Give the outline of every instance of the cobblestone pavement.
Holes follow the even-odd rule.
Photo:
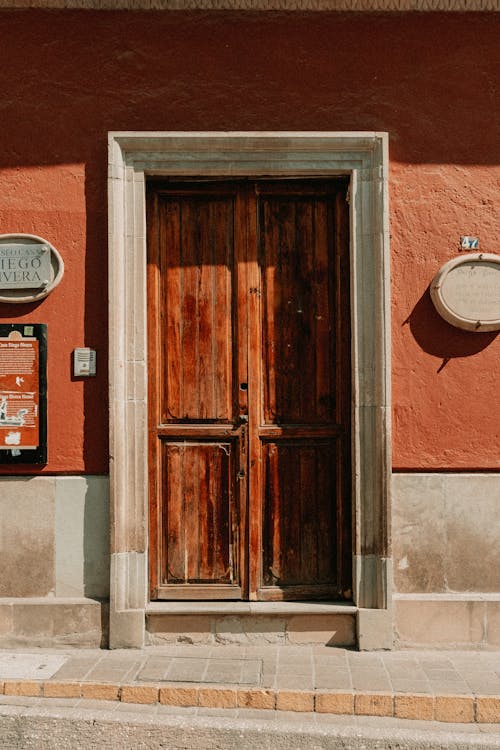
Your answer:
[[[114,711],[126,710],[132,704],[147,712],[182,708],[192,712],[211,710],[233,711],[256,710],[268,718],[280,711],[303,714],[330,715],[393,717],[418,721],[491,724],[500,723],[500,651],[417,651],[363,652],[320,646],[209,646],[176,644],[135,650],[32,649],[0,651],[0,705],[14,702],[21,697],[40,702],[48,698],[73,701],[75,706],[90,700],[109,703]]]

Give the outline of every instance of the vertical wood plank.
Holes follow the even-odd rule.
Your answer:
[[[298,422],[296,415],[300,404],[300,376],[298,368],[299,360],[296,331],[297,319],[297,309],[299,302],[295,281],[297,274],[297,267],[300,262],[295,249],[295,235],[296,207],[293,201],[273,199],[271,215],[278,228],[278,274],[280,281],[280,305],[277,318],[278,324],[270,334],[279,353],[275,367],[277,402],[277,414],[280,423]]]
[[[317,483],[317,464],[318,452],[313,445],[305,445],[300,451],[299,455],[300,475],[300,508],[299,531],[300,558],[298,573],[299,579],[306,581],[314,582],[318,580],[318,568],[317,564],[318,552],[318,508],[323,504],[331,505],[331,497],[327,494],[325,499],[325,488]],[[329,533],[329,527],[323,527],[322,534]],[[333,550],[330,550],[330,556],[334,551],[334,538],[331,542]]]
[[[317,527],[316,542],[318,567],[317,571],[318,581],[338,580],[337,551],[339,547],[336,520],[339,497],[337,490],[338,460],[337,443],[319,445],[316,457],[316,489],[318,500],[316,511],[317,515]],[[330,498],[330,502],[325,502],[325,498]]]
[[[282,518],[280,507],[281,488],[279,480],[278,459],[278,453],[276,445],[271,443],[265,443],[262,449],[263,456],[265,463],[265,480],[264,491],[266,500],[263,518],[263,568],[262,573],[264,585],[271,586],[278,584],[283,576],[281,560],[282,552],[286,545],[286,540],[282,540],[281,526]]]
[[[198,536],[197,543],[187,540],[187,544],[193,547],[193,554],[198,558],[198,568],[197,579],[201,581],[217,577],[216,567],[214,563],[214,531],[213,524],[217,502],[214,492],[218,490],[216,477],[220,474],[220,464],[210,451],[205,448],[199,451],[199,457],[198,474],[199,478],[198,497]]]
[[[314,207],[315,228],[313,249],[314,255],[315,298],[314,305],[314,335],[316,355],[315,386],[315,402],[318,421],[326,422],[335,421],[336,385],[332,376],[335,370],[337,359],[335,349],[336,336],[331,334],[335,331],[336,324],[335,317],[335,306],[330,305],[330,300],[334,298],[335,255],[332,251],[333,237],[331,223],[329,218],[332,211],[325,200],[317,200]]]
[[[248,575],[249,585],[248,596],[250,600],[256,600],[258,589],[261,583],[262,555],[262,535],[263,509],[261,500],[263,492],[263,465],[262,447],[258,431],[259,426],[264,420],[263,387],[263,363],[262,342],[263,332],[261,307],[263,283],[259,261],[259,234],[258,230],[259,220],[258,204],[255,185],[250,185],[245,192],[247,217],[247,261],[246,288],[248,319],[248,412],[249,416],[248,429],[249,463],[248,515]]]
[[[318,414],[313,374],[318,370],[317,356],[317,342],[315,336],[315,320],[314,275],[315,258],[314,251],[316,229],[315,222],[315,205],[319,199],[308,197],[296,201],[295,242],[295,255],[297,259],[297,270],[293,281],[294,285],[295,301],[293,326],[294,330],[294,348],[297,353],[296,369],[299,393],[293,421],[303,422],[307,415]]]
[[[162,572],[162,582],[183,582],[186,577],[184,549],[185,544],[184,513],[184,449],[176,445],[169,445],[168,443],[163,445],[164,479],[164,495],[165,505],[163,511],[165,537],[162,558],[165,562],[165,568]]]
[[[190,444],[185,444],[182,448],[183,463],[182,467],[183,483],[183,503],[182,512],[184,528],[183,552],[184,556],[185,582],[199,580],[200,512],[200,485],[202,486],[200,474],[201,469],[200,452]]]
[[[234,472],[239,478],[230,485],[232,492],[231,502],[233,525],[233,541],[232,552],[242,589],[242,598],[248,598],[250,590],[249,549],[250,541],[249,486],[251,479],[252,466],[255,462],[252,456],[249,434],[255,433],[254,420],[255,416],[249,405],[249,393],[254,393],[249,378],[249,351],[251,339],[249,325],[249,281],[248,277],[249,247],[248,186],[240,187],[235,196],[233,206],[234,225],[233,230],[234,254],[234,272],[232,279],[234,286],[234,297],[236,302],[233,319],[234,336],[230,362],[234,368],[235,388],[232,417],[237,425],[241,414],[249,417],[249,421],[240,426],[241,437],[235,446],[235,461]],[[240,469],[245,473],[242,477]]]
[[[233,339],[233,328],[236,324],[234,317],[237,310],[233,312],[234,242],[234,202],[231,197],[223,201],[217,201],[214,206],[215,242],[213,264],[214,289],[213,294],[213,326],[211,335],[213,342],[215,403],[213,413],[214,418],[230,421],[233,417],[233,347],[235,343]],[[238,290],[234,290],[235,296]]]
[[[212,201],[200,202],[198,206],[198,235],[197,239],[198,249],[198,286],[197,290],[198,306],[196,323],[198,344],[198,408],[195,416],[201,420],[205,420],[215,416],[215,409],[214,386],[215,376],[213,347],[214,333],[213,328],[214,290],[214,280],[216,257],[214,217],[214,207]]]
[[[261,357],[263,361],[263,374],[264,420],[268,423],[273,423],[279,419],[278,412],[276,386],[276,367],[282,351],[276,350],[277,342],[281,340],[281,336],[275,336],[275,330],[281,328],[279,314],[282,306],[281,295],[281,287],[276,278],[279,273],[279,236],[277,223],[273,220],[270,203],[263,197],[260,201],[259,220],[260,218],[258,239],[259,245],[259,261],[261,277],[262,308],[261,335],[263,350]],[[279,318],[274,315],[277,309]]]
[[[182,200],[181,236],[182,252],[181,256],[182,272],[181,312],[182,328],[182,359],[180,364],[183,387],[183,400],[179,419],[196,419],[199,412],[199,374],[200,370],[199,353],[199,278],[200,274],[198,237],[200,232],[199,221],[199,207],[195,201]]]
[[[160,262],[161,276],[160,317],[163,336],[162,355],[163,366],[159,373],[159,381],[163,385],[160,417],[163,424],[173,418],[179,418],[182,413],[183,404],[182,371],[180,364],[183,360],[182,341],[183,333],[181,315],[182,266],[181,259],[182,248],[181,239],[181,209],[179,201],[161,201],[160,220]]]

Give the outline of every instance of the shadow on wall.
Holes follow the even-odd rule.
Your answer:
[[[35,317],[49,325],[49,364],[57,352],[69,352],[78,345],[97,349],[97,376],[83,383],[85,420],[82,448],[74,440],[72,456],[64,456],[65,445],[49,395],[49,430],[53,443],[46,472],[108,472],[107,378],[107,132],[115,130],[315,130],[324,131],[381,130],[390,132],[391,161],[406,164],[498,164],[499,156],[496,122],[495,73],[498,68],[498,23],[492,14],[466,14],[220,13],[193,13],[31,10],[24,13],[4,11],[0,14],[3,58],[0,74],[2,96],[2,144],[0,171],[11,170],[13,175],[0,203],[0,220],[14,232],[44,226],[44,232],[61,250],[68,266],[63,283],[39,310],[33,306],[3,306],[1,312],[5,320]],[[56,379],[49,379],[49,393],[55,382],[62,384],[75,434],[80,441],[81,407],[79,384],[69,384],[66,358]],[[49,185],[61,178],[57,166],[85,164],[85,201],[81,196],[79,167],[66,183],[67,197],[55,188],[40,202]],[[33,116],[34,101],[38,111],[50,113],[50,128],[39,128]],[[481,55],[465,55],[458,38],[481,50]],[[467,102],[467,116],[457,117],[456,102]],[[79,305],[83,286],[85,309],[82,333]],[[49,183],[42,167],[54,168]],[[50,27],[50,43],[40,44]],[[356,66],[347,51],[356,49]],[[26,473],[40,473],[38,468],[27,467]],[[63,329],[61,309],[69,324]],[[31,175],[24,174],[29,166],[36,167]],[[332,47],[332,38],[342,42]]]
[[[431,299],[429,289],[427,289],[418,301],[404,325],[409,324],[411,332],[419,346],[427,353],[442,360],[437,372],[441,372],[451,359],[473,356],[488,347],[497,338],[498,332],[473,333],[456,328],[445,321],[435,309]]]
[[[272,13],[226,12],[98,11],[33,9],[25,13],[4,10],[0,17],[3,56],[0,77],[2,95],[2,142],[1,165],[80,163],[94,157],[97,144],[105,144],[107,130],[387,130],[391,132],[391,158],[406,163],[498,164],[496,73],[498,69],[498,20],[495,13]],[[33,115],[34,101],[38,111],[49,113],[51,128],[39,129]],[[462,39],[482,54],[465,54]],[[457,103],[466,103],[466,115],[458,116]],[[356,50],[356,65],[352,64],[351,50]]]

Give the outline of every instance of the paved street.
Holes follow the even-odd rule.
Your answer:
[[[500,747],[500,734],[498,725],[472,723],[464,724],[409,720],[368,716],[337,716],[330,714],[248,709],[185,708],[162,705],[132,705],[114,701],[99,701],[87,699],[5,697],[0,702],[0,747],[4,750],[98,750],[273,750],[493,750]]]

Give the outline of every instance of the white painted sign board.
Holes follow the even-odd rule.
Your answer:
[[[36,289],[48,286],[51,276],[51,259],[50,246],[43,244],[14,242],[0,244],[0,289],[22,289],[26,288]]]
[[[29,234],[6,234],[0,236],[0,302],[13,303],[33,303],[45,298],[61,281],[64,271],[64,263],[60,254],[50,242],[38,236]]]

